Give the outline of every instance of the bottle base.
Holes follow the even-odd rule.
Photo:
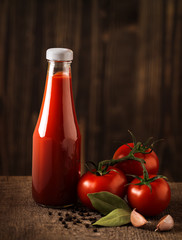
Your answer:
[[[71,207],[75,205],[73,202],[73,204],[61,205],[55,205],[57,206],[52,205],[48,205],[42,204],[35,202],[38,206],[46,208],[58,209],[62,209]]]

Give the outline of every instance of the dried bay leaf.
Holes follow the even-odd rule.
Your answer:
[[[111,227],[121,226],[126,224],[130,222],[130,216],[131,212],[123,209],[118,208],[116,209],[115,209],[107,215],[103,217],[93,224],[93,225],[97,225]]]
[[[104,215],[106,215],[111,212],[115,209],[120,208],[118,209],[122,209],[130,213],[131,211],[131,210],[127,203],[122,199],[116,195],[113,194],[109,192],[103,191],[101,192],[99,192],[86,195],[89,197],[89,198],[94,208]]]

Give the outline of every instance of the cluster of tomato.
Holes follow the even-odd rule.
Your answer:
[[[146,216],[153,216],[158,214],[168,207],[171,197],[171,193],[169,185],[163,176],[157,175],[159,168],[159,160],[156,154],[153,150],[149,149],[144,153],[139,152],[134,154],[135,157],[144,160],[144,165],[143,167],[140,161],[127,159],[127,160],[119,162],[113,166],[108,166],[107,171],[103,174],[98,173],[97,170],[89,171],[82,176],[78,184],[78,188],[77,190],[79,199],[83,204],[89,208],[94,209],[87,195],[89,193],[93,193],[103,191],[107,191],[117,195],[122,198],[126,195],[127,196],[127,200],[130,206],[137,209],[137,211]],[[134,146],[134,143],[129,143],[123,145],[117,149],[113,156],[113,160],[120,159],[130,154]],[[147,178],[144,174],[144,166],[147,173]]]

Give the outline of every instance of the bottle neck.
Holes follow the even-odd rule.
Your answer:
[[[71,65],[72,61],[62,61],[64,62],[56,61],[48,61],[48,69],[47,73],[49,77],[51,77],[58,72],[61,72],[68,76],[72,75],[71,74]]]
[[[75,119],[76,117],[73,102],[72,90],[71,73],[71,61],[67,62],[48,61],[48,66],[46,83],[44,92],[44,96],[41,111],[39,117],[39,125],[38,129],[40,137],[44,137],[46,133],[51,135],[50,131],[55,131],[54,135],[59,134],[58,128],[62,125],[64,120],[64,124],[65,126],[67,121],[69,124],[71,120],[66,119]],[[68,129],[72,129],[69,126]],[[64,114],[64,119],[63,117]]]

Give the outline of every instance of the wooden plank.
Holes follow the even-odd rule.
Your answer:
[[[145,239],[157,239],[162,240],[173,239],[177,240],[182,238],[182,225],[181,227],[182,212],[179,211],[182,200],[182,183],[170,183],[172,191],[172,199],[168,209],[158,216],[149,219],[151,223],[142,228],[134,228],[129,224],[126,226],[108,228],[110,227],[97,228],[97,232],[93,232],[93,227],[86,228],[84,224],[91,222],[88,220],[83,220],[78,209],[73,214],[71,209],[50,209],[41,207],[35,204],[31,196],[31,177],[21,177],[0,177],[0,239],[17,239],[21,240],[26,239],[33,239],[37,240],[46,239],[44,240],[50,239],[55,240],[60,239],[64,240],[81,239],[89,240],[94,239],[106,240],[115,239],[117,240],[122,238],[123,240],[134,239],[138,240]],[[168,213],[174,217],[175,222],[175,226],[172,231],[160,233],[161,232],[154,232],[155,227],[160,217]],[[83,223],[74,225],[72,222],[67,222],[69,228],[64,228],[64,224],[60,222],[58,212],[64,219],[66,213],[73,215],[80,219]],[[91,215],[84,218],[94,217],[98,218],[100,217],[97,213],[89,211],[85,213]],[[50,211],[52,215],[48,215]]]
[[[181,1],[170,0],[166,1],[158,0],[160,1],[141,1],[140,7],[139,34],[140,38],[138,60],[138,74],[136,88],[137,88],[136,93],[137,94],[136,101],[137,113],[136,117],[137,123],[136,127],[138,136],[140,134],[143,139],[149,136],[153,136],[157,138],[162,138],[166,139],[163,144],[161,144],[156,148],[160,159],[160,171],[171,179],[175,180],[180,179],[181,172],[175,167],[180,163],[181,155],[178,150],[179,149],[181,128],[179,120],[181,115],[179,105],[181,101],[181,97],[180,93],[182,88],[180,84],[181,64],[181,28],[181,21],[182,5]]]
[[[140,15],[139,24],[139,36],[140,40],[139,44],[138,65],[138,76],[136,86],[136,97],[137,117],[136,119],[139,131],[143,126],[144,131],[140,133],[141,137],[149,136],[153,135],[157,137],[159,133],[161,124],[160,121],[161,107],[160,103],[161,99],[160,95],[161,91],[161,83],[162,67],[161,69],[162,61],[161,51],[162,45],[162,14],[163,8],[162,1],[161,0],[157,1],[141,1]]]
[[[13,163],[13,159],[16,153],[17,141],[16,137],[14,135],[15,128],[14,127],[17,123],[15,114],[15,112],[18,116],[19,112],[15,110],[17,110],[16,105],[17,107],[17,101],[14,89],[16,89],[16,85],[18,84],[15,80],[16,72],[16,68],[14,63],[16,62],[16,57],[15,59],[16,51],[16,45],[15,41],[16,35],[16,11],[14,3],[10,6],[9,1],[8,4],[7,9],[8,13],[6,16],[8,24],[6,35],[6,52],[4,52],[5,65],[4,68],[3,72],[5,73],[3,79],[5,85],[4,86],[5,97],[4,100],[4,111],[2,116],[3,120],[3,131],[2,136],[4,136],[5,140],[5,146],[3,146],[5,150],[5,156],[7,160],[8,158],[8,173],[11,173]]]
[[[132,52],[136,49],[135,44],[136,30],[135,19],[126,18],[119,14],[123,11],[127,11],[128,16],[137,4],[134,0],[129,3],[126,1],[92,1],[92,9],[91,48],[92,49],[91,56],[91,78],[89,103],[88,142],[87,155],[90,160],[97,162],[106,158],[111,158],[116,148],[116,140],[120,139],[120,143],[127,135],[127,130],[131,125],[131,121],[128,121],[128,116],[132,110],[133,101],[132,94],[133,89],[131,89],[132,81],[132,74],[135,74],[129,69],[135,69],[134,63],[131,59]],[[131,94],[130,98],[126,98],[123,93],[123,89],[130,92]],[[122,20],[118,17],[122,16]]]
[[[163,160],[162,165],[163,171],[169,173],[169,168],[174,180],[177,180],[181,175],[179,168],[174,167],[179,166],[181,162],[181,155],[179,150],[181,142],[179,138],[180,134],[182,133],[181,126],[179,119],[181,116],[181,108],[180,104],[181,100],[181,91],[182,87],[180,79],[182,75],[181,60],[182,62],[182,49],[181,45],[182,35],[182,18],[181,20],[182,12],[182,1],[166,1],[166,18],[167,20],[165,26],[165,42],[163,56],[164,75],[163,78],[163,107],[164,111],[162,112],[163,118],[163,126],[161,126],[161,130],[164,136],[167,136],[168,140],[163,149],[162,158],[167,159],[165,163]],[[171,165],[171,158],[175,163]],[[166,102],[168,102],[168,107],[166,107]]]
[[[0,56],[5,56],[0,58],[0,64],[1,68],[0,75],[0,132],[1,136],[4,136],[5,124],[4,118],[5,113],[6,93],[6,83],[5,81],[7,73],[6,66],[8,58],[8,52],[6,52],[9,46],[8,47],[9,41],[9,36],[8,38],[9,32],[9,15],[8,2],[6,1],[1,1],[0,4],[0,8],[2,11],[0,15],[0,22],[2,26],[0,28],[0,46],[1,46],[5,46],[3,48],[1,47],[0,50]],[[2,138],[0,140],[1,149],[0,154],[0,166],[1,172],[5,173],[3,174],[8,174],[8,162],[4,160],[7,159],[7,138],[6,140]]]

